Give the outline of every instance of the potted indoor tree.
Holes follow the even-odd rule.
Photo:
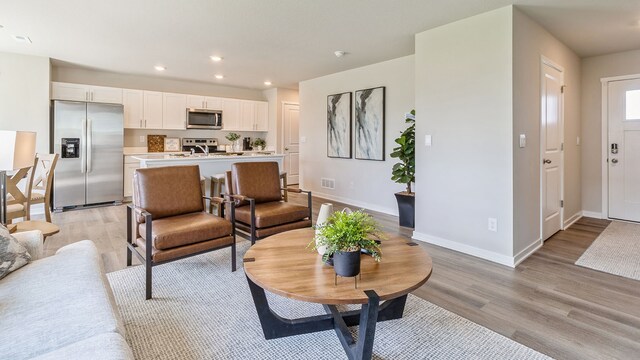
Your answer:
[[[391,179],[397,183],[406,185],[406,190],[395,194],[397,200],[399,213],[399,222],[400,226],[414,228],[415,226],[415,194],[412,190],[411,184],[415,182],[415,110],[413,110],[405,115],[406,119],[405,121],[408,126],[395,141],[398,144],[390,155],[393,158],[397,158],[401,161],[395,164],[392,169],[392,175]]]
[[[360,271],[360,255],[362,250],[371,255],[375,261],[380,261],[382,254],[380,247],[380,239],[384,237],[376,221],[368,214],[361,210],[349,213],[345,212],[335,212],[329,217],[325,223],[317,227],[317,231],[316,238],[309,244],[315,248],[322,246],[327,246],[322,259],[326,262],[333,256],[333,264],[336,274],[343,277],[350,277],[358,275]]]

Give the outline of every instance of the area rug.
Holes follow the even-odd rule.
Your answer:
[[[637,280],[640,280],[640,225],[632,223],[617,221],[613,221],[607,227],[575,263],[577,265]]]
[[[137,359],[347,359],[334,330],[271,340],[264,339],[246,279],[241,267],[234,274],[230,270],[230,251],[226,249],[160,266],[154,268],[153,299],[144,301],[144,267],[138,266],[107,274],[119,308],[124,318],[128,341]],[[373,351],[375,359],[548,359],[548,357],[503,336],[415,296],[409,294],[403,318],[378,323]],[[325,314],[321,305],[291,300],[268,293],[270,304],[279,315],[289,318]],[[238,253],[243,254],[248,247],[248,242],[241,241]]]

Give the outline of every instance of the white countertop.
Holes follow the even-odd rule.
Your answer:
[[[254,152],[248,152],[243,155],[225,155],[213,154],[206,156],[178,156],[161,153],[151,153],[139,155],[134,155],[133,158],[145,162],[190,162],[213,161],[239,159],[246,159],[275,158],[273,157],[280,158],[284,157],[284,154],[261,154]]]
[[[125,147],[124,146],[123,151],[124,156],[140,155],[155,154],[161,155],[176,154],[188,154],[189,152],[176,151],[174,152],[149,152],[147,148],[148,147]]]

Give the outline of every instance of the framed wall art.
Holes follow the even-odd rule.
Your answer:
[[[385,86],[355,91],[355,159],[385,161]]]
[[[337,94],[327,96],[327,156],[333,158],[351,158],[351,127],[352,123],[351,118],[352,92]]]

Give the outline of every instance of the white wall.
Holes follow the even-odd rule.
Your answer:
[[[602,118],[601,113],[602,109],[601,90],[601,78],[635,74],[640,74],[640,50],[630,51],[582,59],[582,142],[583,146],[582,157],[582,197],[583,209],[597,216],[602,215],[602,163],[606,160],[602,158],[601,124]]]
[[[0,130],[25,130],[37,132],[37,152],[49,153],[49,122],[50,116],[49,112],[50,66],[49,58],[0,52]]]
[[[306,137],[306,142],[301,144],[300,154],[301,176],[301,187],[312,191],[319,196],[335,199],[360,207],[392,214],[398,214],[394,193],[405,189],[402,185],[396,184],[390,180],[392,166],[397,160],[388,156],[394,146],[394,140],[405,127],[404,114],[414,108],[414,56],[412,55],[322,77],[301,82],[299,86],[300,106],[300,137]],[[385,143],[386,161],[375,161],[327,158],[327,145],[327,95],[369,88],[378,86],[386,86]],[[335,179],[336,190],[323,189],[319,186],[322,177]]]
[[[564,79],[567,86],[564,96],[564,137],[565,141],[564,216],[567,221],[575,220],[580,216],[582,208],[581,193],[581,146],[577,145],[576,139],[580,134],[581,61],[577,55],[539,25],[518,10],[514,8],[513,29],[514,62],[513,71],[514,82],[513,93],[513,172],[514,186],[513,190],[514,202],[514,255],[525,254],[540,245],[540,170],[541,166],[540,149],[540,129],[541,57],[544,56],[564,68]],[[519,147],[519,134],[526,134],[527,145],[524,149]]]
[[[506,7],[449,24],[417,34],[415,40],[416,144],[416,227],[413,237],[509,265],[513,255],[513,238],[512,93],[512,7]],[[488,218],[497,218],[498,232],[487,231]],[[429,149],[423,145],[426,134],[432,135],[433,146]]]

